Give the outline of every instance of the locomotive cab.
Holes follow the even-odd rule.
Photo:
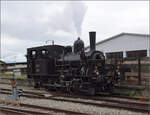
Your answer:
[[[34,79],[35,82],[42,82],[39,80],[47,79],[53,74],[55,74],[55,58],[60,58],[60,56],[63,52],[64,50],[64,46],[54,45],[49,45],[45,46],[29,48],[27,50],[27,73],[28,77]]]

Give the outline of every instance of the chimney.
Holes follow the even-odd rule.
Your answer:
[[[95,50],[95,46],[96,38],[96,32],[92,31],[93,32],[89,32],[90,44],[90,51]]]

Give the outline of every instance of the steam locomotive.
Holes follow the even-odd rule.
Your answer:
[[[114,86],[118,81],[119,77],[120,79],[120,74],[119,70],[116,65],[108,64],[106,64],[105,56],[104,56],[103,52],[95,50],[95,46],[96,36],[96,32],[89,32],[90,46],[90,51],[86,52],[85,53],[84,42],[79,38],[74,42],[73,49],[71,46],[67,46],[55,45],[54,44],[37,47],[29,48],[27,50],[27,72],[28,78],[32,78],[34,81],[34,88],[43,87],[50,89],[64,91],[76,93],[82,93],[90,95],[94,95],[98,92],[112,92],[114,88]]]

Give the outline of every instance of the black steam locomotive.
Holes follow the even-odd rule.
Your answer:
[[[90,51],[86,52],[84,50],[84,43],[79,37],[74,43],[73,48],[69,46],[51,45],[29,48],[27,50],[27,71],[28,77],[33,79],[34,81],[34,86],[35,88],[40,87],[44,87],[50,89],[60,90],[70,92],[78,93],[80,92],[92,95],[96,94],[98,92],[112,92],[115,84],[116,84],[120,76],[120,75],[119,71],[115,65],[105,63],[105,57],[103,53],[103,52],[95,50],[95,46],[96,32],[91,32],[89,33],[90,41]]]

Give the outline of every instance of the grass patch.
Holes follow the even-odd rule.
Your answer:
[[[12,74],[8,73],[0,73],[0,77],[3,78],[12,78]],[[19,76],[15,76],[15,79],[27,79],[27,75],[21,75]]]

